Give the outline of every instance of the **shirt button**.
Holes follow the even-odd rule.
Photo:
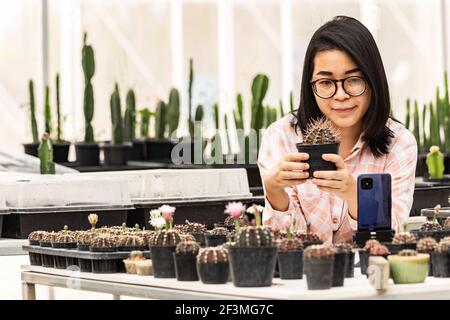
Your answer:
[[[333,218],[332,220],[333,224],[337,224],[339,221],[339,219],[337,218]]]

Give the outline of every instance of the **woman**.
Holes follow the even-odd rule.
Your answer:
[[[403,222],[408,216],[412,206],[417,156],[417,144],[413,135],[400,123],[390,118],[390,105],[388,85],[381,57],[375,42],[368,29],[354,18],[339,16],[319,28],[312,37],[305,56],[299,108],[271,125],[264,133],[258,157],[258,164],[263,181],[266,201],[263,223],[282,230],[294,222],[296,230],[315,232],[325,242],[352,241],[352,232],[357,226],[357,176],[362,173],[390,173],[392,177],[392,228],[399,232],[402,228]],[[340,132],[340,146],[338,155],[324,154],[323,159],[335,163],[337,171],[315,171],[313,179],[308,179],[307,165],[308,154],[296,152],[296,143],[302,142],[302,134],[310,121],[325,116]]]

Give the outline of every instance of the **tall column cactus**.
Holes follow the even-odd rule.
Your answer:
[[[405,122],[405,126],[409,131],[410,127],[411,112],[410,103],[410,98],[407,98],[406,103],[406,109]]]
[[[145,138],[149,137],[149,127],[150,117],[155,114],[151,112],[150,111],[148,108],[144,108],[139,111],[141,117],[140,126],[140,136],[143,138]]]
[[[445,150],[448,153],[450,153],[450,104],[449,91],[448,78],[448,74],[446,71],[444,74],[444,97],[443,102],[445,113],[444,119],[445,118],[444,124]]]
[[[46,132],[42,135],[42,139],[38,148],[38,154],[40,161],[40,173],[43,174],[55,174],[55,165],[53,161],[53,150],[52,145],[49,134]]]
[[[263,126],[263,119],[264,115],[263,104],[263,100],[267,92],[269,84],[269,80],[266,75],[258,74],[254,79],[252,85],[252,91],[251,114],[251,128],[258,132]]]
[[[155,135],[156,139],[163,139],[165,138],[166,126],[166,120],[167,106],[164,101],[159,101],[156,109],[155,116]]]
[[[51,121],[51,115],[50,96],[49,88],[48,84],[45,88],[45,97],[44,112],[45,128],[45,132],[51,135],[52,128]]]
[[[233,110],[233,114],[235,122],[236,129],[240,129],[243,130],[244,128],[243,108],[243,101],[242,96],[243,95],[239,94],[237,96],[237,108],[236,108]]]
[[[421,137],[419,123],[419,112],[417,99],[414,103],[414,107],[413,120],[414,120],[413,127],[413,132],[416,139],[417,145],[420,145],[421,143]]]
[[[124,118],[124,140],[127,141],[131,141],[135,139],[136,137],[136,109],[135,96],[134,92],[131,88],[127,93],[126,100],[126,106]]]
[[[193,67],[193,62],[192,58],[190,58],[189,63],[189,68],[188,97],[188,123],[190,136],[192,137],[194,133],[194,124],[192,120],[192,100],[193,80],[194,76]]]
[[[115,89],[111,96],[110,101],[111,116],[112,128],[112,144],[116,145],[117,144],[122,144],[124,140],[123,131],[123,124],[121,110],[120,96],[117,82],[115,85]]]
[[[57,121],[57,141],[62,141],[62,121],[60,105],[60,79],[59,72],[56,76],[56,93]]]
[[[39,143],[38,131],[37,127],[36,114],[35,103],[34,90],[34,86],[33,79],[32,81],[30,78],[28,88],[29,86],[30,112],[30,117],[31,129],[33,141],[33,143]]]
[[[169,100],[167,106],[167,121],[169,133],[169,137],[177,130],[179,121],[180,111],[180,99],[178,90],[174,88],[172,88],[169,95]]]
[[[94,52],[92,47],[86,43],[87,33],[84,33],[83,45],[82,52],[82,66],[85,80],[84,99],[83,104],[85,120],[85,142],[94,142],[94,131],[91,123],[93,119],[94,111],[94,104],[93,87],[91,81],[94,75],[95,71],[95,67]]]

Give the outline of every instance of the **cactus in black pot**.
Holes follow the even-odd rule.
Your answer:
[[[339,132],[334,126],[325,116],[309,123],[306,130],[303,134],[303,142],[295,144],[299,153],[309,153],[308,165],[309,163],[309,178],[312,178],[315,171],[331,170],[335,170],[337,169],[334,163],[322,159],[322,155],[326,153],[331,153],[338,154],[339,147],[340,143],[338,138]]]
[[[303,255],[304,268],[307,281],[307,286],[309,290],[324,289],[330,289],[333,283],[333,276],[334,256],[335,252],[333,248],[328,245],[325,244],[321,245],[312,245],[306,248]]]
[[[176,250],[177,244],[181,242],[180,232],[172,229],[167,230],[162,230],[156,233],[152,238],[149,245],[153,264],[153,270],[155,278],[176,278],[174,261],[173,254]]]
[[[222,244],[226,242],[229,232],[227,228],[221,227],[215,227],[214,229],[206,233],[205,234],[205,238],[206,246],[209,247],[217,246]]]
[[[201,249],[199,254],[197,256],[197,267],[198,273],[202,282],[206,284],[223,284],[227,283],[229,276],[229,256],[227,251],[225,248],[217,247],[207,248]]]
[[[196,264],[196,257],[199,251],[200,247],[196,241],[182,241],[177,244],[175,254],[174,252],[175,268],[176,277],[178,281],[198,281],[198,276]]]
[[[303,245],[301,241],[296,238],[292,238],[290,233],[288,231],[288,238],[281,239],[277,241],[278,252],[277,256],[278,256],[279,273],[281,279],[302,279],[303,275]]]

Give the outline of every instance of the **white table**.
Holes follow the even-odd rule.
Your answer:
[[[428,277],[424,283],[418,284],[395,285],[391,282],[387,290],[382,292],[374,289],[369,283],[368,279],[359,273],[359,269],[355,269],[355,278],[345,278],[344,286],[325,290],[307,290],[305,279],[299,280],[282,280],[274,277],[272,287],[246,288],[236,288],[231,282],[221,285],[207,285],[200,282],[181,282],[174,279],[159,279],[152,276],[142,276],[119,273],[109,274],[97,274],[27,265],[21,267],[21,273],[23,300],[36,300],[35,285],[41,285],[91,291],[112,294],[115,299],[119,299],[121,295],[158,299],[167,299],[171,300],[184,299],[316,299],[450,299],[450,278],[438,278]]]

